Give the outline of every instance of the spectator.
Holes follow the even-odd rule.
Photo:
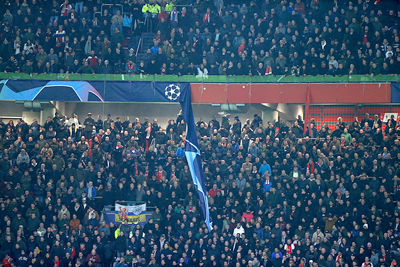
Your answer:
[[[86,257],[86,263],[90,266],[100,266],[101,260],[98,254],[97,254],[95,249],[92,249],[90,254]]]
[[[233,232],[233,236],[239,238],[243,237],[241,236],[245,234],[245,231],[243,227],[239,222]]]
[[[194,7],[181,7],[169,2],[160,5],[157,1],[144,4],[139,1],[131,2],[122,15],[120,8],[104,9],[100,17],[96,15],[103,2],[85,4],[81,1],[65,1],[60,4],[53,1],[50,5],[40,1],[31,2],[26,1],[17,8],[10,9],[6,4],[3,9],[4,33],[1,38],[2,44],[0,48],[3,62],[17,62],[17,66],[10,64],[4,66],[4,70],[13,72],[20,70],[30,73],[26,65],[38,66],[35,71],[48,73],[66,71],[71,72],[71,61],[64,67],[61,59],[68,53],[74,53],[78,62],[74,72],[86,64],[80,58],[90,56],[93,49],[100,62],[113,59],[112,54],[117,48],[122,56],[121,62],[110,71],[114,73],[130,72],[125,67],[130,60],[139,67],[141,60],[123,59],[126,55],[124,51],[130,43],[131,36],[140,37],[143,32],[156,33],[157,43],[169,42],[169,52],[165,54],[166,63],[167,69],[166,73],[180,74],[187,69],[189,64],[183,61],[175,62],[181,53],[193,54],[189,62],[193,62],[195,69],[194,75],[198,75],[197,67],[204,73],[205,68],[210,75],[241,75],[251,73],[255,75],[313,75],[396,74],[400,60],[398,32],[391,27],[399,15],[392,7],[397,5],[395,0],[386,0],[375,4],[371,2],[363,3],[348,2],[327,4],[320,2],[305,2],[300,0],[278,4],[257,0],[248,5],[233,5],[216,0],[214,4],[197,3]],[[55,48],[54,61],[57,68],[50,70],[44,67],[52,58],[42,58],[43,52],[48,53]],[[152,57],[144,59],[143,51],[154,46],[146,43],[139,53],[146,66],[151,64]],[[231,61],[233,67],[242,66],[240,71],[224,71],[224,65],[229,66]],[[159,73],[158,66],[156,70],[146,69],[145,74]],[[41,16],[40,10],[49,10],[48,17]],[[282,16],[276,16],[276,10],[282,11]],[[189,70],[183,74],[193,75]],[[100,65],[97,73],[101,73],[102,69]],[[141,10],[144,17],[138,16]],[[206,63],[201,62],[204,56]],[[324,21],[320,25],[316,21]],[[90,63],[92,68],[97,69]],[[365,18],[367,12],[369,17]]]

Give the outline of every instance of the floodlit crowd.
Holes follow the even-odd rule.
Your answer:
[[[250,1],[224,0],[116,0],[112,1],[76,0],[0,0],[0,11],[2,15],[0,38],[0,71],[30,73],[94,73],[101,74],[124,73],[133,74],[216,75],[251,75],[255,76],[276,75],[313,75],[400,74],[400,50],[399,29],[400,13],[398,0],[355,1],[289,0],[254,0]],[[150,43],[144,41],[143,33],[152,33]]]
[[[0,123],[0,258],[3,266],[225,266],[313,266],[380,266],[397,266],[400,259],[400,182],[400,129],[394,117],[383,123],[376,115],[346,124],[340,117],[333,129],[323,125],[318,127],[313,119],[307,126],[300,118],[293,122],[264,122],[256,113],[252,119],[241,122],[238,117],[223,116],[221,120],[199,121],[197,127],[213,230],[209,232],[204,222],[198,198],[184,154],[185,123],[181,114],[164,129],[156,121],[133,120],[99,116],[94,119],[90,113],[82,120],[74,114],[69,118],[57,114],[40,125],[35,120],[31,125],[21,120]],[[152,214],[144,225],[118,224],[104,221],[103,207],[122,201],[146,203]]]

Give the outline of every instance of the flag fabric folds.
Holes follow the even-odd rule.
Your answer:
[[[199,196],[200,201],[200,205],[205,219],[205,223],[209,231],[213,230],[212,229],[212,221],[210,217],[209,210],[207,195],[207,191],[204,182],[204,177],[201,159],[201,155],[198,146],[198,142],[195,123],[192,109],[190,89],[188,90],[184,90],[181,95],[180,102],[182,108],[182,112],[187,126],[186,127],[185,154],[192,177],[195,186]]]

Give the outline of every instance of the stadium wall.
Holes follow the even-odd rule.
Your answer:
[[[254,113],[262,114],[265,122],[279,117],[289,120],[294,119],[297,114],[302,114],[300,110],[305,100],[307,90],[311,91],[311,115],[316,121],[319,128],[324,122],[333,127],[339,115],[348,123],[353,120],[355,116],[362,117],[366,113],[382,115],[391,112],[400,113],[400,106],[391,106],[395,103],[400,103],[400,84],[396,82],[324,83],[190,83],[196,119],[210,120],[214,116],[221,115],[221,108],[218,104],[246,104],[244,109],[237,112],[241,119],[251,118]],[[95,114],[105,115],[111,113],[114,117],[118,116],[122,118],[127,115],[131,117],[150,118],[158,118],[160,122],[175,117],[178,110],[178,106],[173,104],[135,103],[120,103],[124,102],[135,102],[136,97],[140,97],[144,94],[153,95],[156,86],[161,88],[163,94],[167,87],[178,82],[122,81],[57,81],[35,80],[3,80],[0,90],[0,100],[20,101],[41,101],[43,109],[39,112],[30,110],[21,104],[13,106],[10,101],[0,105],[0,117],[7,118],[15,118],[22,117],[28,121],[35,119],[42,120],[52,113],[51,108],[42,103],[52,102],[54,109],[66,115],[76,112],[82,117],[89,111]],[[289,106],[295,103],[301,104],[284,112],[278,106]],[[70,100],[78,95],[81,102]],[[64,90],[67,94],[60,94],[58,90]],[[35,99],[38,95],[44,99]],[[375,106],[378,102],[384,105]],[[70,93],[69,88],[74,92]]]
[[[395,102],[400,103],[400,88],[399,83],[303,83],[199,83],[177,82],[123,81],[59,81],[37,80],[3,80],[0,84],[0,100],[30,100],[49,101],[53,100],[64,101],[137,102],[167,102],[156,95],[156,91],[164,93],[172,86],[191,86],[193,103],[304,103],[307,91],[311,91],[311,103],[390,103]]]
[[[248,84],[233,83],[229,84],[205,83],[191,83],[192,91],[192,101],[196,103],[277,103],[304,103],[307,89],[311,89],[311,103],[392,103],[391,92],[392,88],[390,83],[301,83],[290,83],[282,84],[278,83]]]

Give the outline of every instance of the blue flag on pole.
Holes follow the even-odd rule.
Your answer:
[[[192,109],[191,100],[191,93],[190,89],[188,90],[184,90],[181,95],[180,102],[182,108],[182,112],[187,126],[186,127],[185,154],[192,177],[195,186],[199,196],[201,208],[204,216],[206,225],[209,231],[213,230],[212,229],[212,221],[210,217],[209,210],[207,195],[207,191],[204,182],[204,177],[202,165],[201,160],[201,156],[200,151],[198,147],[198,142],[195,123]]]

